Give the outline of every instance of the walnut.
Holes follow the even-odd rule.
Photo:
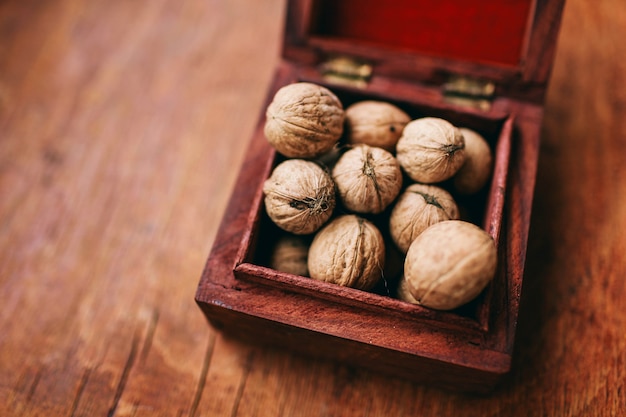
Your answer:
[[[450,220],[437,223],[427,229],[416,238],[410,246],[406,256],[404,271],[407,287],[418,304],[434,309],[447,310],[457,308],[477,297],[495,275],[497,260],[497,251],[493,240],[489,234],[474,224],[459,220]]]
[[[493,158],[491,149],[485,138],[478,133],[467,128],[459,128],[465,140],[465,153],[466,155],[464,163],[454,177],[453,183],[456,190],[462,194],[472,194],[478,192],[486,183],[490,177],[492,172]]]
[[[308,275],[308,268],[307,264],[308,252],[310,242],[305,237],[291,234],[284,234],[278,238],[271,251],[269,266],[278,271],[284,272],[307,277]]]
[[[400,280],[396,289],[396,297],[401,300],[410,303],[414,304],[418,304],[418,302],[415,298],[411,293],[406,280],[403,275]]]
[[[365,290],[371,289],[381,279],[385,258],[385,247],[382,235],[375,225],[369,221],[356,215],[350,214],[340,216],[331,221],[316,234],[310,247],[308,257],[308,267],[311,278],[344,286]]]
[[[276,225],[285,230],[297,234],[309,234],[318,230],[331,216],[336,203],[335,196],[335,185],[329,173],[314,162],[300,159],[290,159],[284,161],[275,167],[270,177],[264,183],[263,191],[265,195],[264,201],[267,214]]]
[[[419,184],[412,184],[400,195],[390,214],[389,220],[390,234],[395,244],[405,254],[411,243],[416,237],[430,226],[441,221],[459,219],[459,209],[451,194],[444,189],[435,185]]]
[[[360,144],[349,150],[342,155],[333,168],[332,176],[336,184],[340,200],[348,210],[358,213],[368,213],[377,214],[382,212],[398,195],[402,186],[402,172],[396,159],[391,153],[381,148]]]
[[[361,143],[367,144],[371,146],[379,147],[391,152],[395,152],[395,148],[405,126],[411,119],[405,112],[396,106],[387,102],[371,100],[364,100],[351,105],[345,110],[345,125],[347,141],[352,144]]]
[[[331,150],[338,141],[343,132],[344,114],[342,103],[331,91],[324,87],[311,83],[301,82],[287,85],[278,90],[267,109],[264,130],[265,135],[270,144],[281,154],[290,158],[313,158],[321,155]]]
[[[426,117],[414,120],[405,126],[403,133],[396,146],[396,156],[401,166],[409,177],[417,182],[426,183],[436,183],[449,179],[459,170],[465,159],[464,139],[458,128],[447,121],[439,118]]]

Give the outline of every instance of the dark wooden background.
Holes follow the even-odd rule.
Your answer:
[[[621,0],[567,0],[547,102],[528,257],[526,287],[512,376],[491,396],[477,397],[445,392],[324,361],[314,361],[283,351],[246,345],[223,337],[208,325],[192,298],[278,59],[284,0],[156,0],[145,2],[115,0],[0,0],[0,416],[17,416],[612,416],[626,413],[626,42],[626,4]]]

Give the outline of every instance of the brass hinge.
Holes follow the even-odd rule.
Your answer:
[[[320,67],[321,72],[325,80],[332,83],[342,84],[362,88],[366,87],[373,70],[372,65],[366,62],[352,57],[340,56],[335,56],[324,62]]]
[[[491,81],[456,75],[443,85],[443,95],[446,102],[466,107],[476,108],[482,110],[489,110],[495,93],[495,84]]]

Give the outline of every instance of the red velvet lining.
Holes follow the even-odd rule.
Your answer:
[[[524,43],[532,0],[392,0],[388,1],[376,0],[318,0],[318,21],[313,26],[313,34],[338,38],[345,38],[389,48],[399,48],[414,52],[454,59],[494,63],[517,66],[522,58]]]

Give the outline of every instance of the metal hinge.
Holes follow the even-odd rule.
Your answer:
[[[340,56],[335,56],[322,63],[320,69],[325,80],[332,83],[348,85],[360,88],[366,87],[372,74],[373,68],[369,63],[352,57]]]
[[[489,110],[495,93],[495,84],[491,81],[481,79],[477,79],[465,76],[454,75],[443,86],[443,95],[446,102],[466,107],[476,108],[482,110]]]

